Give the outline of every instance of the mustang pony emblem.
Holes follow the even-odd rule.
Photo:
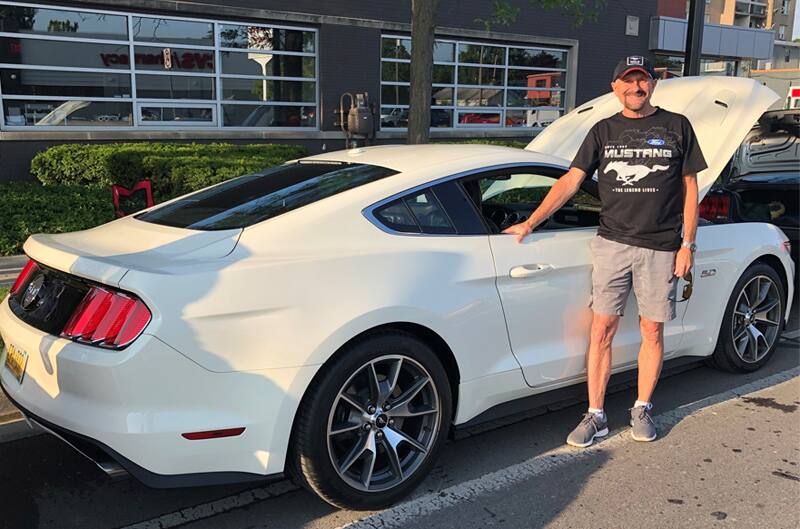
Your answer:
[[[661,170],[667,170],[669,166],[655,165],[651,168],[644,165],[631,165],[627,162],[621,161],[614,161],[608,163],[603,171],[607,173],[612,170],[617,173],[616,180],[623,182],[623,186],[627,185],[631,186],[636,182],[642,179],[650,173]]]

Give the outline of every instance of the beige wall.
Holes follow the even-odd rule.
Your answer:
[[[706,11],[710,16],[710,23],[724,25],[733,25],[735,0],[712,0],[706,7]]]
[[[736,0],[712,0],[706,7],[706,11],[710,16],[710,23],[725,25],[734,25],[735,21],[735,8]],[[781,0],[764,0],[767,4],[766,11],[765,28],[770,28],[772,21],[772,13],[774,6],[778,4]],[[747,0],[741,0],[745,3],[748,3]],[[796,0],[791,1],[796,2]]]
[[[768,0],[766,29],[767,28],[771,28],[772,24],[774,9],[775,0]]]

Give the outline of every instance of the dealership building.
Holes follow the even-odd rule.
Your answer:
[[[350,106],[349,95],[366,94],[374,108],[376,143],[405,142],[408,115],[410,55],[410,3],[386,0],[329,2],[302,0],[133,1],[28,3],[0,1],[0,180],[26,178],[33,154],[58,143],[130,141],[261,142],[303,144],[312,152],[345,148],[339,110]],[[431,105],[431,123],[433,139],[503,138],[526,141],[563,113],[609,90],[610,73],[621,56],[641,53],[656,61],[680,55],[685,20],[668,16],[665,0],[608,1],[596,18],[579,26],[562,12],[537,9],[520,0],[518,18],[509,25],[486,25],[483,21],[491,17],[489,3],[476,0],[441,0],[438,8]],[[713,26],[714,42],[702,50],[707,63],[771,57],[774,33],[762,29],[736,28],[736,35],[725,36],[726,27]]]

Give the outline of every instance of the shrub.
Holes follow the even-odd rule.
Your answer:
[[[56,233],[74,231],[90,228],[114,219],[114,214],[110,190],[75,186],[43,186],[37,182],[2,182],[0,186],[0,242],[0,255],[14,255],[22,253],[22,245],[29,235],[36,233]]]
[[[116,183],[129,187],[139,180],[150,179],[153,183],[154,195],[158,201],[201,188],[229,178],[275,166],[291,159],[306,156],[307,150],[300,146],[269,144],[257,144],[237,145],[220,143],[202,144],[183,144],[152,142],[137,143],[89,144],[66,144],[53,147],[36,155],[31,164],[31,172],[39,181],[48,186],[60,184],[77,185],[104,188]]]

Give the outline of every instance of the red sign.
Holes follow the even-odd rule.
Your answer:
[[[791,91],[791,97],[794,98],[800,98],[800,88],[792,88]]]
[[[186,70],[203,70],[205,69],[214,70],[213,53],[195,53],[187,52],[179,55],[173,51],[170,56],[171,58],[171,64],[166,66],[165,54],[149,54],[135,53],[135,64],[153,65],[160,64],[166,69],[175,68]],[[100,58],[106,67],[117,64],[122,65],[128,65],[130,62],[128,54],[100,54]]]

